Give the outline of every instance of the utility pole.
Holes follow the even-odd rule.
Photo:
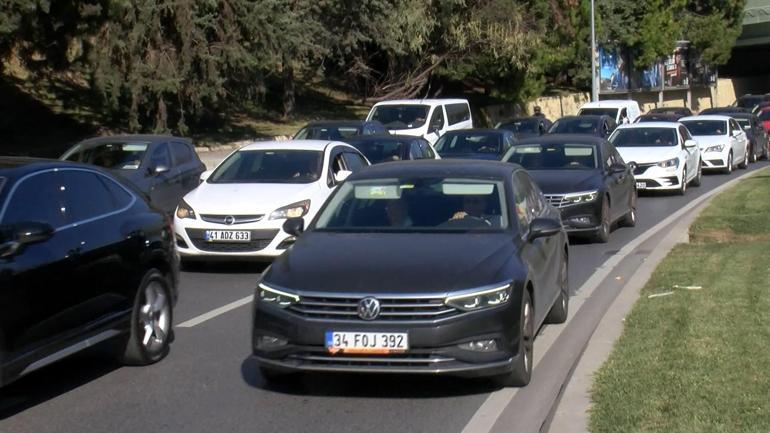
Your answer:
[[[597,83],[596,74],[597,70],[596,63],[597,51],[596,51],[595,28],[595,19],[594,21],[595,9],[594,0],[591,0],[591,18],[590,16],[591,24],[591,101],[597,101],[598,99]]]

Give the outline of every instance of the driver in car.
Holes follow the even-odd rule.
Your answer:
[[[486,213],[488,203],[488,199],[486,195],[467,195],[463,197],[463,209],[454,213],[450,220],[459,220],[469,218],[482,221],[489,226],[500,227],[502,222],[501,215],[494,215]]]

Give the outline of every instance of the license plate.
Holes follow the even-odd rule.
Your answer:
[[[636,188],[639,189],[646,189],[646,186],[647,188],[646,182],[636,182]]]
[[[205,241],[210,242],[249,242],[251,231],[236,231],[214,230],[206,230],[204,237]]]
[[[404,333],[368,332],[340,332],[328,331],[325,335],[326,345],[327,351],[333,354],[338,352],[360,354],[385,354],[403,352],[408,350],[408,335]]]

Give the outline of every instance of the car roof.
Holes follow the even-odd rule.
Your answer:
[[[96,166],[67,161],[63,161],[56,159],[51,159],[28,157],[18,157],[4,156],[0,158],[0,176],[21,176],[36,171],[54,168],[65,168],[69,167],[86,168],[96,171],[103,172]]]
[[[570,143],[577,144],[592,144],[599,145],[607,140],[604,138],[592,135],[584,134],[565,133],[563,134],[548,134],[540,136],[522,139],[513,146],[525,144],[555,144],[569,141]]]
[[[733,117],[725,115],[699,115],[695,116],[682,117],[679,121],[681,122],[695,120],[715,120],[728,121]]]
[[[681,124],[677,121],[651,121],[649,122],[644,122],[628,124],[623,124],[619,125],[616,129],[623,129],[646,128],[669,128],[674,129],[679,127]]]
[[[173,140],[186,142],[191,145],[191,141],[189,138],[179,137],[171,135],[145,134],[127,134],[123,135],[112,135],[93,137],[83,140],[79,144],[83,145],[94,144],[117,141],[117,140],[124,141],[148,141],[152,142]]]
[[[464,99],[455,98],[451,99],[407,99],[393,100],[381,101],[375,104],[375,106],[388,105],[433,105],[450,104],[459,103],[468,104],[468,100]]]
[[[422,160],[390,162],[372,165],[351,175],[348,179],[357,180],[402,177],[471,177],[494,178],[506,178],[521,167],[516,164],[497,161],[467,160],[444,160],[422,159]]]
[[[279,141],[260,141],[251,143],[243,146],[237,151],[264,150],[302,150],[323,151],[330,145],[341,145],[351,147],[347,144],[339,141],[321,140],[283,140]]]
[[[580,108],[621,108],[631,106],[638,106],[637,102],[633,100],[602,100],[600,101],[588,102],[582,105]]]

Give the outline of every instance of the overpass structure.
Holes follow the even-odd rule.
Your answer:
[[[766,75],[770,76],[770,27],[770,0],[747,0],[744,11],[743,22],[743,30],[734,47],[730,61],[719,69],[720,76],[731,77],[749,77]],[[770,92],[770,88],[764,91]]]

